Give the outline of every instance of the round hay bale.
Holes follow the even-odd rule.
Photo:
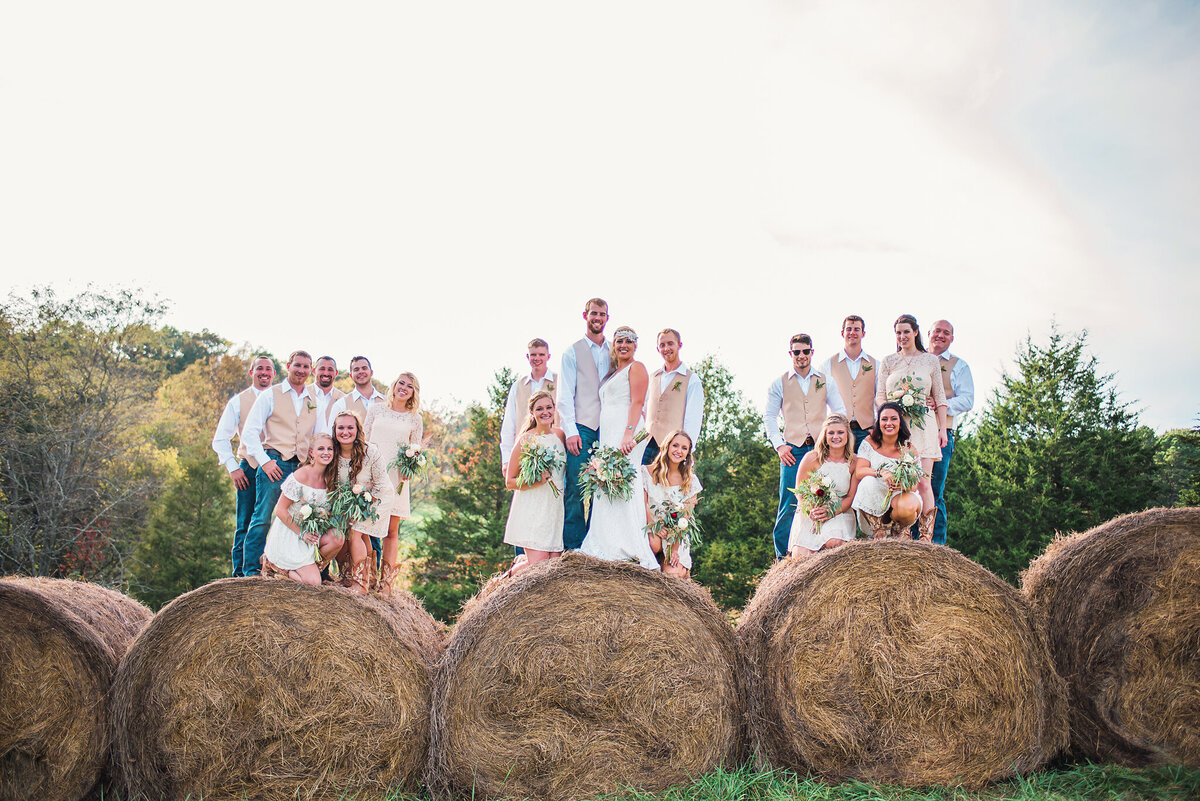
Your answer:
[[[636,566],[570,553],[524,570],[513,579],[492,584],[478,602],[470,605],[456,625],[435,679],[431,763],[427,781],[436,796],[523,797],[555,800],[593,797],[629,785],[655,793],[688,782],[717,767],[737,765],[743,753],[744,702],[734,633],[707,593],[693,583]]]
[[[924,543],[899,541],[857,541],[802,561],[786,560],[767,574],[742,618],[737,632],[749,667],[750,728],[759,755],[777,767],[808,770],[832,780],[852,779],[916,786],[952,784],[974,787],[1040,766],[1066,743],[1064,687],[1053,669],[1047,645],[1034,626],[1030,611],[1016,589],[951,549]]]
[[[113,686],[114,756],[129,798],[141,794],[153,799],[294,799],[300,789],[305,799],[342,799],[359,792],[364,798],[382,797],[393,790],[414,790],[426,762],[429,739],[430,673],[444,646],[442,629],[408,593],[397,592],[391,600],[355,596],[340,588],[247,578],[220,580],[175,599],[155,616],[123,659]]]
[[[51,596],[90,626],[113,650],[118,658],[122,657],[136,636],[154,614],[150,609],[127,595],[97,584],[72,580],[40,577],[22,577],[10,576],[1,580],[38,589]]]
[[[1173,761],[1200,768],[1200,508],[1155,509],[1118,518],[1081,534],[1056,539],[1022,576],[1023,589],[1048,640],[1058,670],[1067,682],[1072,752],[1079,757],[1134,766]]]
[[[118,661],[118,653],[105,641],[108,634],[123,652],[124,645],[114,630],[96,630],[73,611],[80,604],[69,604],[55,594],[54,581],[46,584],[4,579],[0,584],[0,701],[0,799],[34,798],[52,801],[77,801],[101,781],[108,759],[110,710],[106,699]]]

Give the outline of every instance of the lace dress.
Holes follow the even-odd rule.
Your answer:
[[[551,433],[534,436],[539,445],[555,448],[564,457],[563,462],[551,475],[551,480],[560,492],[557,497],[548,482],[528,489],[519,489],[514,492],[507,522],[503,541],[507,544],[533,550],[553,552],[563,550],[564,501],[561,494],[564,487],[565,467],[565,448],[557,435]]]
[[[276,515],[268,532],[264,549],[263,558],[279,569],[286,571],[295,570],[308,565],[315,564],[315,546],[307,543],[280,518]],[[294,506],[305,503],[314,504],[324,503],[326,496],[326,489],[310,487],[299,482],[294,475],[289,475],[281,485],[281,494],[292,500]]]
[[[379,446],[385,466],[395,460],[402,445],[405,449],[412,444],[420,444],[423,434],[423,423],[419,414],[409,411],[396,412],[384,402],[372,403],[364,423],[364,434],[368,442]],[[387,473],[393,487],[397,489],[392,502],[385,507],[381,503],[380,516],[386,520],[388,515],[404,519],[410,518],[410,496],[409,483],[401,480],[398,470],[392,468]]]
[[[798,546],[814,551],[820,550],[823,544],[831,539],[850,541],[856,537],[857,527],[854,513],[849,511],[840,513],[820,524],[819,531],[816,523],[807,515],[802,513],[798,506],[791,528],[788,549]],[[832,479],[835,487],[843,498],[849,490],[851,479],[849,463],[826,461],[818,466],[815,472]],[[797,487],[801,481],[798,475]]]
[[[859,480],[851,508],[876,516],[882,516],[891,504],[888,496],[889,489],[883,480],[874,476],[865,476]],[[872,469],[877,470],[894,466],[898,460],[883,455],[875,450],[869,437],[861,443],[857,455],[869,461]],[[919,495],[915,491],[908,493],[919,500]]]
[[[614,500],[602,494],[594,495],[591,502],[591,517],[588,532],[581,547],[581,552],[612,561],[636,561],[644,567],[655,570],[660,568],[645,531],[645,505],[640,466],[648,440],[644,440],[626,456],[634,470],[632,492],[628,500]],[[632,364],[606,378],[600,389],[601,410],[600,414],[599,443],[613,447],[619,447],[626,431],[631,400],[629,376]],[[644,421],[640,418],[633,431],[639,431]]]
[[[361,532],[373,537],[386,537],[389,519],[386,509],[392,508],[395,497],[395,490],[385,467],[386,463],[379,447],[372,443],[368,443],[367,456],[359,473],[352,483],[361,484],[377,498],[379,502],[376,508],[380,514],[375,521],[361,521],[351,526],[352,530]],[[350,459],[338,456],[338,482],[349,481]],[[372,410],[380,405],[374,404]]]
[[[693,472],[690,484],[685,493],[683,486],[667,486],[654,483],[651,479],[648,467],[644,465],[641,469],[643,483],[648,501],[652,508],[667,498],[680,505],[699,494],[703,486]],[[690,570],[692,566],[692,559],[690,553],[690,542],[686,538],[679,543],[677,551],[680,565]]]
[[[899,381],[910,376],[922,386],[938,406],[945,407],[947,403],[941,373],[941,360],[933,354],[922,352],[910,357],[898,352],[884,357],[879,363],[877,382],[876,407],[886,402],[887,393],[894,389]],[[927,409],[923,429],[917,428],[906,414],[905,421],[910,429],[912,444],[921,458],[941,460],[936,411]]]

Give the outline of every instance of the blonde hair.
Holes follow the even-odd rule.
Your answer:
[[[623,338],[632,340],[636,348],[638,338],[635,330],[628,326],[621,326],[614,332],[612,343],[610,347],[609,374],[616,370],[618,363],[616,347],[616,342],[618,338]]]
[[[533,415],[534,407],[538,400],[542,398],[549,398],[556,407],[556,402],[554,394],[548,390],[542,389],[532,394],[527,405],[527,412],[524,425],[520,433],[525,433],[536,428],[537,423]]]
[[[694,462],[694,442],[689,434],[681,429],[677,429],[669,435],[657,455],[648,467],[648,472],[653,483],[662,486],[667,486],[670,465],[669,452],[669,446],[678,435],[686,438],[689,444],[688,456],[679,465],[682,480],[681,487],[686,494],[691,485]]]
[[[819,435],[814,446],[818,464],[828,461],[832,454],[830,445],[828,441],[828,430],[831,425],[841,425],[846,429],[847,438],[841,454],[844,461],[851,462],[854,457],[854,439],[850,431],[850,421],[846,416],[840,413],[831,413],[826,418],[823,424]]]
[[[389,386],[386,398],[389,408],[392,408],[392,403],[395,398],[395,386],[397,381],[401,378],[407,377],[411,382],[413,391],[411,397],[405,402],[405,409],[414,413],[419,411],[420,407],[420,383],[414,374],[410,372],[402,372],[397,377]]]
[[[314,448],[318,440],[327,439],[333,444],[336,452],[337,444],[332,435],[323,432],[319,432],[314,434],[310,440],[310,445],[308,455],[304,463],[305,466],[310,465],[315,463],[314,454]]]

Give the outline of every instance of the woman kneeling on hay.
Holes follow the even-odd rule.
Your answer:
[[[364,496],[369,493],[374,503],[374,515],[350,524],[347,536],[351,566],[343,581],[354,593],[362,594],[373,587],[372,577],[374,562],[368,537],[386,537],[390,518],[387,514],[380,515],[378,510],[391,510],[395,494],[395,488],[388,475],[383,453],[377,445],[367,443],[358,415],[352,411],[342,411],[333,420],[334,436],[338,447],[337,480],[342,487],[350,487],[355,494]]]
[[[693,442],[689,434],[680,429],[673,432],[666,439],[666,446],[661,449],[650,465],[642,467],[644,492],[650,545],[656,555],[661,556],[663,573],[683,578],[689,578],[692,562],[690,550],[691,538],[685,534],[679,535],[674,543],[669,536],[662,536],[663,526],[658,526],[659,534],[654,533],[654,522],[668,514],[676,514],[689,521],[688,531],[702,486],[694,472]]]
[[[855,455],[848,417],[834,412],[826,418],[813,449],[803,457],[797,470],[796,487],[798,491],[807,486],[815,488],[802,494],[817,501],[811,504],[800,501],[801,510],[811,505],[807,514],[799,513],[794,517],[789,540],[789,554],[794,557],[808,557],[820,550],[836,547],[855,538],[858,529],[851,508],[862,473],[869,471],[869,462]]]
[[[321,583],[320,569],[343,547],[343,533],[319,522],[329,520],[325,497],[336,481],[335,448],[332,437],[324,433],[313,436],[306,462],[286,479],[281,487],[281,494],[274,511],[275,517],[266,539],[262,561],[262,576],[267,577],[287,577],[302,583],[317,585]],[[320,564],[316,559],[319,550]]]
[[[859,447],[859,455],[868,462],[859,468],[859,483],[853,505],[875,538],[895,537],[909,540],[911,527],[922,510],[921,498],[916,491],[904,491],[893,473],[903,456],[920,463],[920,458],[911,442],[909,429],[902,416],[900,406],[892,401],[880,406],[874,426]]]
[[[556,407],[554,394],[541,389],[530,397],[525,425],[512,450],[506,474],[506,488],[514,491],[503,542],[524,549],[524,559],[518,558],[505,575],[512,575],[529,566],[560,555],[563,549],[564,504],[561,493],[564,486],[566,453],[564,431],[554,426]]]

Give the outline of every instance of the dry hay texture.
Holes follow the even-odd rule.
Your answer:
[[[707,593],[692,583],[630,564],[609,562],[573,553],[529,568],[510,580],[491,584],[465,611],[455,628],[435,681],[432,748],[428,784],[436,797],[508,797],[559,800],[591,797],[629,785],[653,792],[686,783],[719,766],[735,766],[743,756],[744,704],[735,634]]]
[[[120,658],[141,626],[152,616],[149,610],[126,596],[100,586],[61,579],[7,577],[0,581],[0,725],[0,798],[76,801],[102,782],[108,758],[110,714],[107,695]]]
[[[1022,576],[1022,585],[1040,625],[1045,629],[1059,672],[1067,682],[1072,751],[1079,757],[1136,766],[1159,762],[1178,762],[1200,768],[1200,508],[1152,510],[1122,517],[1081,534],[1056,539]]]
[[[358,792],[362,798],[381,798],[393,789],[415,790],[427,759],[431,672],[444,647],[444,631],[412,597],[398,591],[391,600],[354,596],[342,588],[305,586],[288,580],[223,579],[177,598],[155,616],[122,662],[113,686],[114,756],[124,780],[125,798],[192,799],[341,799]]]
[[[948,784],[978,787],[1014,773],[1035,770],[1066,743],[1065,691],[1025,602],[1014,588],[951,549],[924,543],[897,541],[858,541],[821,553],[806,561],[785,560],[766,575],[742,618],[737,632],[749,667],[750,727],[758,755],[775,766],[815,773],[832,780],[854,779],[917,786]]]

